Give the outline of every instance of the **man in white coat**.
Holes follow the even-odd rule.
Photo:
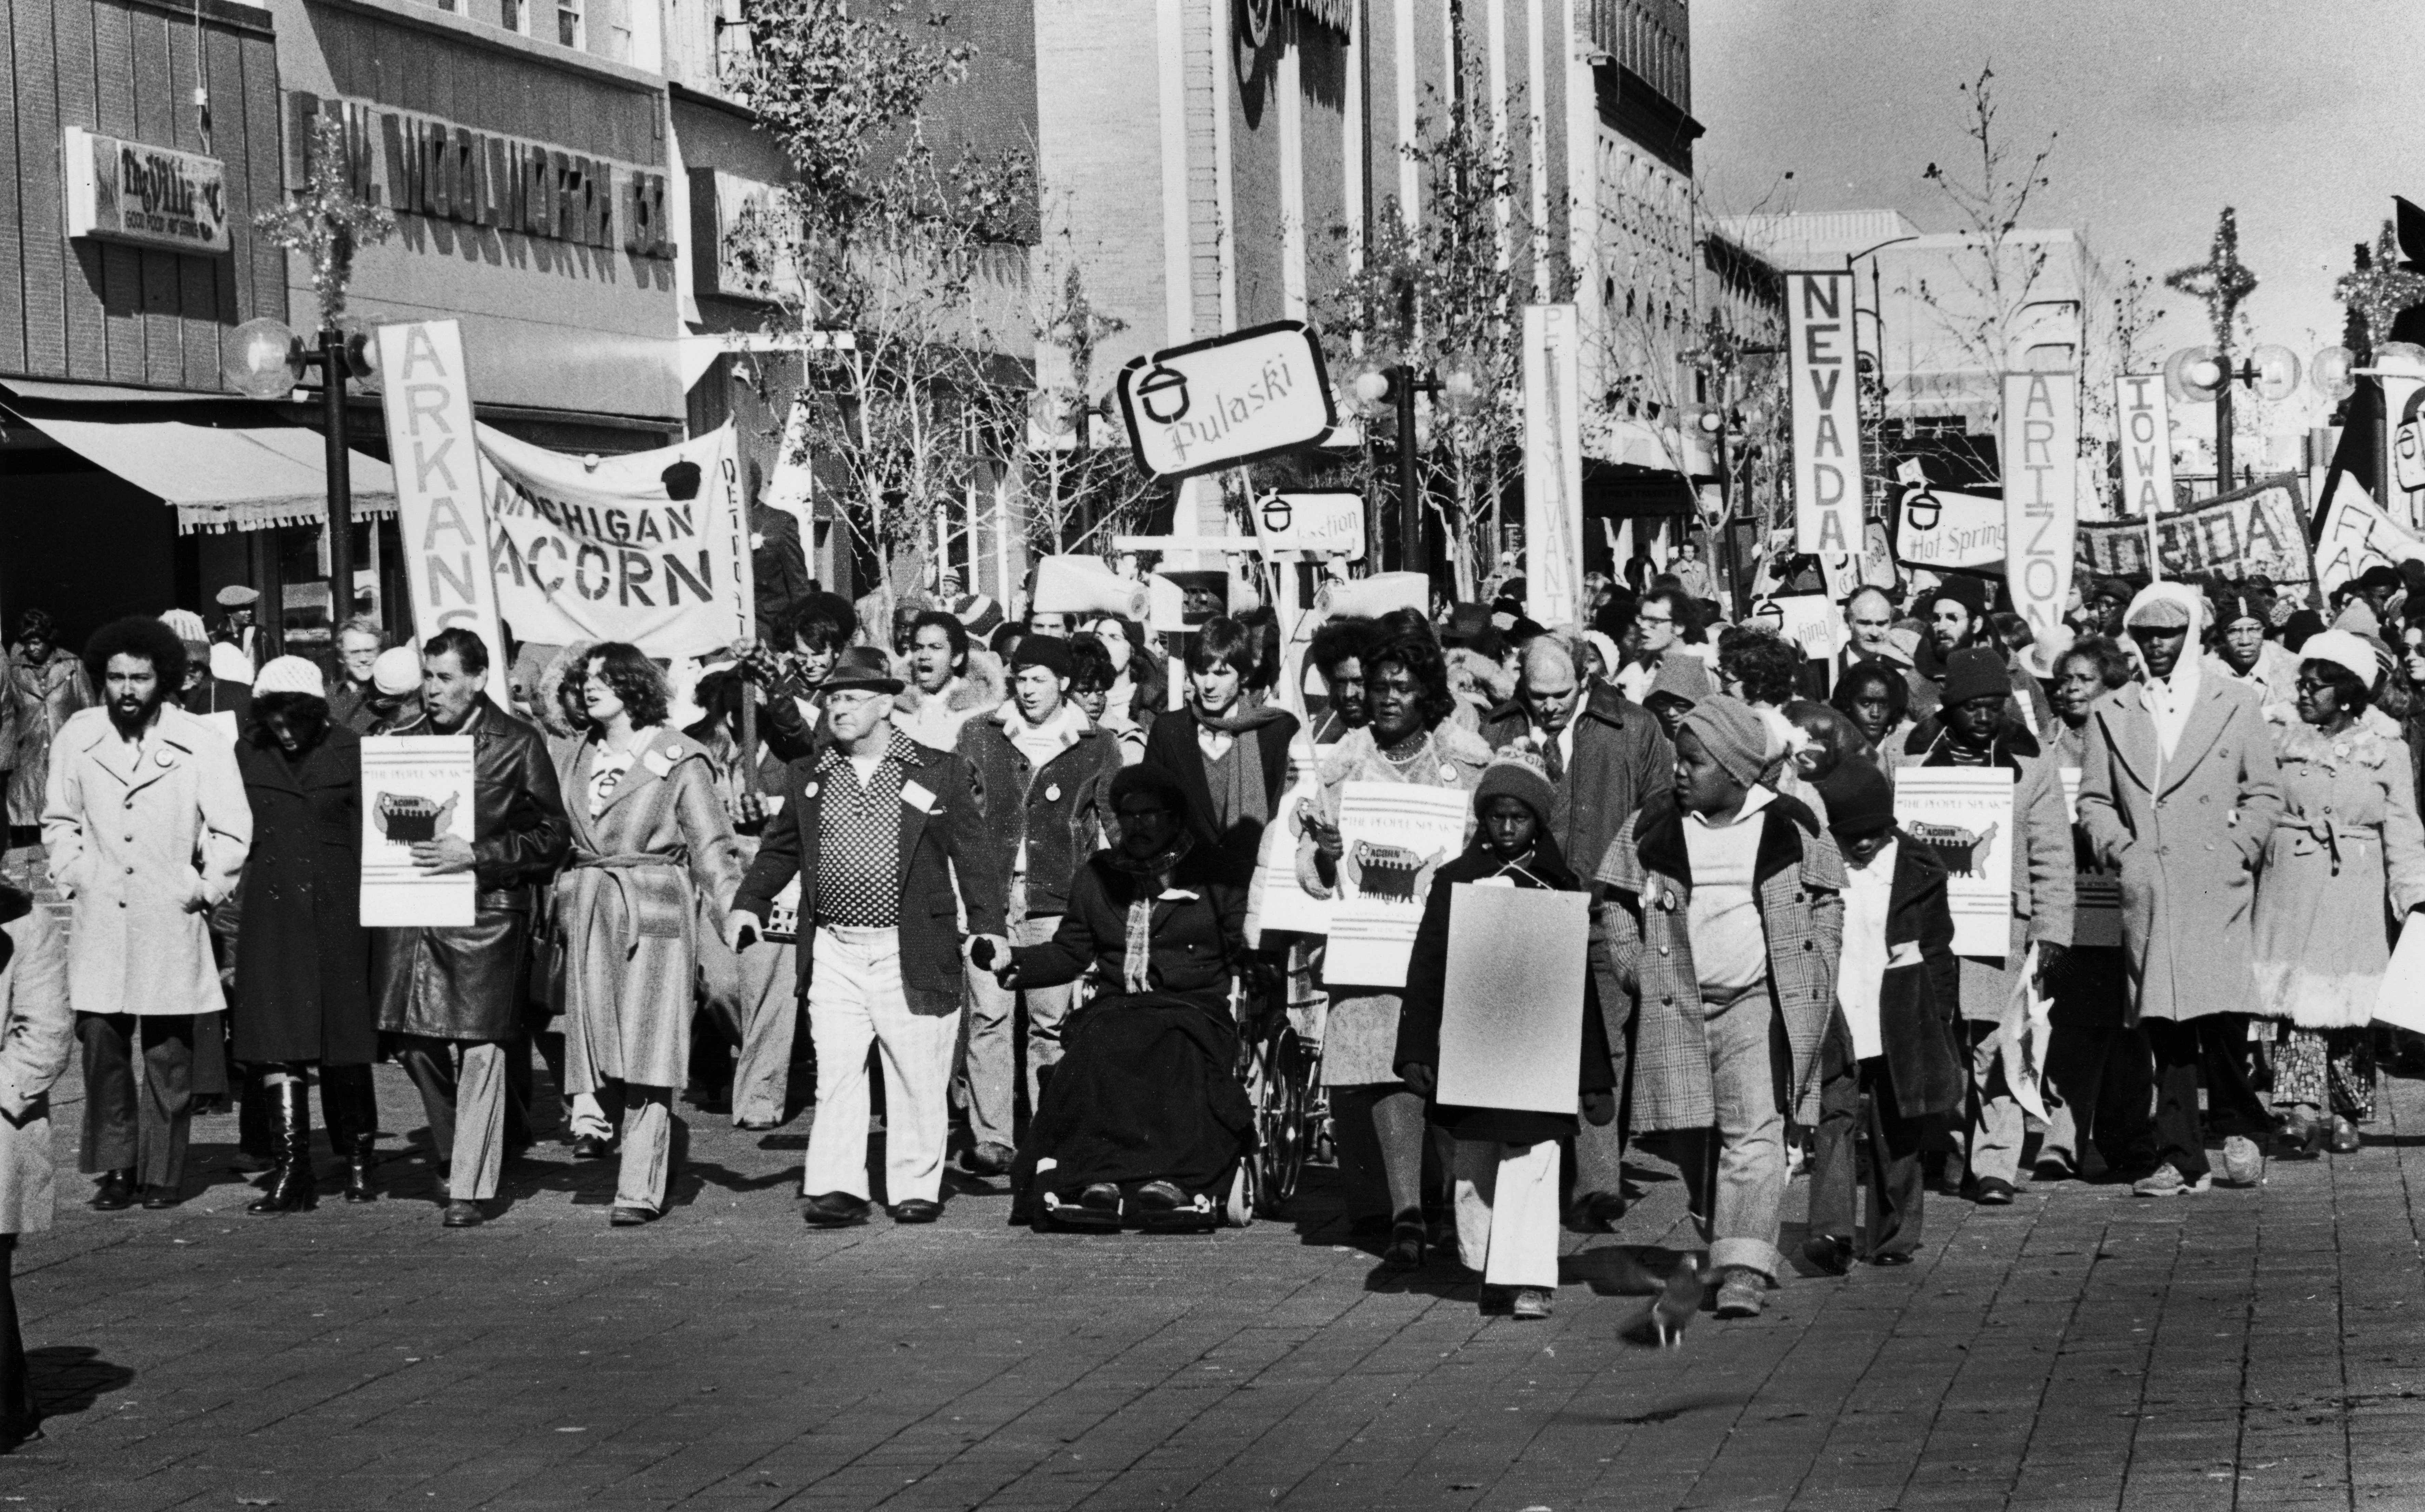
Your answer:
[[[172,1208],[180,1199],[189,1127],[196,1017],[225,1007],[206,925],[206,912],[233,893],[251,842],[252,816],[232,747],[221,732],[171,701],[183,680],[186,651],[171,629],[154,618],[134,617],[104,624],[88,644],[84,660],[104,701],[71,717],[54,742],[41,825],[53,882],[73,901],[68,974],[87,1086],[79,1169],[101,1177],[92,1206],[122,1210],[139,1196],[145,1208]]]

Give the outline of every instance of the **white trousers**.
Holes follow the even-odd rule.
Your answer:
[[[1556,1290],[1558,1283],[1560,1150],[1555,1140],[1525,1145],[1456,1140],[1453,1163],[1456,1231],[1461,1256],[1468,1266],[1482,1271],[1485,1285]]]
[[[867,1062],[871,1043],[879,1050],[886,1076],[886,1201],[939,1200],[948,1129],[948,1089],[958,1028],[958,1014],[922,1015],[909,1011],[902,986],[898,929],[820,926],[815,933],[809,1003],[810,1026],[817,1058],[817,1099],[803,1173],[803,1195],[843,1194],[870,1198],[867,1155],[870,1095]]]

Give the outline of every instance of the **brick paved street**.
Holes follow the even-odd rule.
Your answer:
[[[1614,1243],[1680,1242],[1678,1183],[1652,1178],[1623,1235],[1582,1243],[1550,1323],[1485,1320],[1446,1270],[1382,1283],[1314,1192],[1311,1219],[1202,1237],[1041,1237],[1004,1227],[1005,1196],[961,1197],[934,1229],[808,1231],[790,1204],[803,1126],[763,1136],[694,1114],[691,1159],[675,1213],[646,1231],[606,1228],[612,1173],[549,1145],[508,1173],[511,1210],[481,1231],[442,1231],[419,1158],[389,1163],[387,1201],[274,1220],[244,1215],[228,1117],[198,1124],[197,1166],[211,1184],[177,1213],[89,1213],[82,1179],[63,1174],[61,1226],[25,1246],[18,1282],[49,1437],[0,1464],[0,1507],[1008,1507],[1773,1508],[2389,1507],[2425,1504],[2425,1292],[2410,1191],[2425,1175],[2425,1086],[2399,1082],[2374,1145],[2358,1156],[2273,1166],[2266,1188],[2150,1203],[2116,1186],[2061,1185],[1997,1212],[1933,1197],[1923,1264],[1791,1283],[1759,1323],[1699,1323],[1674,1354],[1620,1342],[1644,1302],[1593,1292]],[[404,1081],[380,1070],[389,1137],[421,1122]]]

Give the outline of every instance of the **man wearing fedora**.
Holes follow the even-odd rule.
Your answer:
[[[763,930],[776,897],[795,876],[801,880],[796,979],[808,1011],[817,1063],[817,1109],[803,1170],[804,1219],[812,1226],[834,1228],[864,1223],[871,1206],[867,1150],[869,1048],[880,1050],[886,1076],[886,1196],[895,1223],[927,1223],[939,1216],[951,1070],[964,993],[953,869],[971,875],[982,855],[981,817],[962,758],[921,746],[894,729],[890,716],[902,684],[878,648],[843,650],[818,695],[831,744],[787,765],[782,804],[736,897],[727,935],[742,950]],[[1002,901],[974,893],[967,901],[971,932],[999,939],[1004,929]]]

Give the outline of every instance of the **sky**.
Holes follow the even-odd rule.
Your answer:
[[[1949,204],[1920,174],[1929,162],[1976,164],[1959,86],[1992,65],[2000,132],[2019,149],[2056,139],[2032,224],[2076,228],[2109,269],[2126,258],[2157,274],[2206,259],[2221,207],[2238,208],[2242,259],[2260,281],[2245,308],[2256,338],[2307,354],[2338,342],[2343,314],[2331,288],[2358,241],[2373,242],[2397,193],[2425,203],[2425,123],[2415,64],[2425,56],[2425,3],[2415,0],[1691,0],[1694,117],[1707,128],[1695,162],[1714,211],[1898,209],[1926,231],[1954,230]],[[2158,285],[2151,342],[2160,353],[2208,340],[2202,307]]]

